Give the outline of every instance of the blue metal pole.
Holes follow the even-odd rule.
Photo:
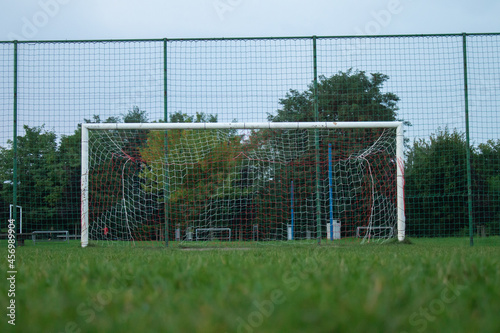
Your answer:
[[[328,168],[329,188],[329,194],[330,214],[330,240],[333,241],[333,204],[332,183],[332,148],[330,143],[328,146],[328,164],[329,170]]]

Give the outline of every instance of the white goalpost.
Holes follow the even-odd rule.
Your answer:
[[[96,123],[82,124],[81,217],[81,247],[87,247],[90,241],[155,242],[167,244],[173,240],[186,242],[235,241],[266,241],[320,239],[337,242],[340,237],[372,237],[405,239],[403,122],[290,122],[284,123],[258,122],[252,123]],[[335,220],[338,236],[332,238],[326,228]]]

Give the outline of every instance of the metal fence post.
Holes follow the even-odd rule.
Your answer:
[[[317,234],[318,244],[322,243],[321,242],[321,205],[320,182],[320,160],[319,153],[320,155],[319,138],[319,130],[315,128],[315,139],[316,179],[316,208],[317,230]],[[319,110],[318,87],[317,60],[317,42],[316,44],[317,37],[313,35],[313,55],[314,77],[314,121],[319,121]]]
[[[14,42],[14,56],[13,60],[14,64],[13,76],[13,205],[14,209],[13,212],[14,228],[14,232],[17,233],[17,181],[17,159],[18,161],[17,152],[17,82],[18,78],[17,67],[17,62],[18,42],[16,39]],[[15,241],[15,247],[17,247],[17,236],[14,237]]]
[[[462,33],[463,51],[464,77],[464,91],[465,113],[466,140],[466,151],[467,179],[468,205],[469,231],[470,246],[473,246],[473,205],[472,188],[471,165],[470,138],[469,115],[468,88],[468,82],[467,59],[467,44],[466,46],[467,33]]]

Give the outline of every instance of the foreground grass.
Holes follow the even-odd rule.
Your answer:
[[[347,243],[336,246],[278,246],[225,250],[217,249],[205,251],[153,248],[94,247],[82,249],[75,243],[44,244],[21,247],[17,249],[16,316],[16,332],[334,332],[489,332],[500,331],[500,238],[496,237],[470,248],[465,239],[416,239],[411,244],[359,245]],[[0,327],[1,332],[13,331],[4,315]],[[0,295],[1,304],[5,310],[8,286]]]

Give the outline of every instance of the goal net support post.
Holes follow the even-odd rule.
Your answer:
[[[255,198],[256,193],[262,192],[262,187],[258,188],[257,183],[271,180],[276,183],[278,168],[275,164],[281,163],[287,167],[281,167],[280,172],[297,164],[294,159],[298,159],[311,150],[318,154],[320,149],[312,143],[313,148],[305,147],[308,133],[338,133],[329,139],[333,143],[341,137],[344,130],[374,130],[380,132],[390,129],[391,133],[390,158],[386,158],[394,166],[386,178],[394,177],[395,179],[384,181],[392,186],[390,199],[382,199],[388,202],[383,204],[383,209],[390,210],[391,214],[384,213],[384,218],[394,217],[394,221],[387,221],[397,232],[399,242],[405,239],[404,184],[404,173],[403,126],[402,122],[291,122],[283,123],[261,122],[259,123],[100,123],[82,124],[82,139],[81,146],[82,150],[81,191],[81,246],[86,248],[89,244],[89,240],[117,240],[134,241],[138,234],[149,232],[148,237],[152,237],[153,233],[163,242],[168,243],[168,224],[177,225],[176,221],[164,221],[163,225],[155,225],[156,230],[152,232],[148,218],[141,216],[140,212],[129,212],[134,204],[131,198],[136,197],[141,193],[151,196],[150,192],[143,190],[147,185],[144,179],[128,185],[129,180],[124,177],[125,173],[134,174],[137,179],[146,174],[150,176],[155,173],[155,167],[148,164],[148,160],[144,156],[154,154],[148,151],[147,145],[152,145],[153,137],[146,134],[142,135],[142,148],[135,151],[136,156],[123,147],[132,146],[133,139],[127,138],[119,133],[127,131],[132,131],[136,133],[162,132],[164,136],[171,131],[221,131],[221,133],[232,133],[232,138],[223,138],[218,140],[222,142],[226,140],[226,147],[232,144],[239,146],[240,151],[229,159],[227,165],[233,165],[233,169],[219,175],[220,183],[227,184],[226,194],[221,194],[223,190],[216,188],[209,199],[203,199],[206,211],[214,210],[212,206],[218,205],[216,214],[221,220],[223,215],[220,208],[225,205],[231,209],[244,201],[248,211],[244,217],[233,215],[232,220],[245,219],[250,227],[248,234],[250,239],[281,239],[286,238],[286,226],[291,221],[282,220],[284,237],[279,235],[269,236],[275,231],[268,231],[267,237],[262,237],[265,227],[259,228],[257,236],[251,227],[259,223],[251,220],[255,214],[257,204]],[[90,196],[99,194],[105,196],[99,190],[93,189],[96,194],[91,193],[91,182],[99,178],[93,176],[93,168],[91,155],[96,153],[91,151],[97,149],[97,144],[91,144],[92,137],[91,133],[112,133],[108,135],[96,135],[96,140],[105,141],[99,149],[110,150],[100,154],[114,157],[118,156],[123,159],[112,176],[108,180],[115,181],[117,190],[122,197],[115,200],[113,205],[108,205],[105,209],[100,206],[100,216],[96,218],[90,211],[93,207]],[[368,162],[364,176],[355,175],[351,176],[359,183],[367,186],[366,202],[370,202],[370,209],[363,208],[368,221],[363,227],[382,227],[374,219],[374,202],[383,200],[379,197],[390,196],[377,192],[374,186],[382,181],[374,180],[374,168],[367,157],[371,154],[390,154],[380,152],[385,149],[380,136],[357,152],[344,158],[344,161],[356,159]],[[194,225],[194,228],[204,228],[208,230],[229,230],[219,228],[229,228],[235,232],[225,234],[221,237],[237,240],[243,233],[236,224],[229,227],[225,225],[218,225],[213,216],[209,218],[202,211],[196,219],[206,218],[205,224]],[[258,138],[264,142],[253,146],[252,136],[257,132],[266,130],[270,132],[275,130],[287,133],[301,133],[299,139],[293,137],[290,142],[286,141],[292,134],[281,135],[278,139],[269,139],[270,134],[263,134]],[[193,147],[194,151],[184,152],[182,156],[197,159],[197,163],[208,162],[208,158],[200,152],[199,144],[185,144],[184,151],[188,147]],[[127,231],[120,231],[124,236],[120,235],[104,216],[113,214],[121,216],[113,219],[120,222],[120,227]],[[245,173],[249,180],[240,175],[235,178],[234,163],[239,158],[249,162],[245,166],[238,165],[240,174]],[[317,218],[317,237],[319,242],[323,235],[319,232],[328,221]],[[181,149],[168,146],[169,154],[167,159],[175,159]],[[180,189],[181,185],[177,184],[177,198],[183,193],[193,193],[191,189]],[[174,170],[179,173],[170,163],[177,165],[189,162],[162,161]],[[296,201],[309,202],[328,196],[314,195],[315,200],[299,198]],[[296,207],[296,214],[298,223],[304,213],[300,208]],[[135,188],[133,194],[126,198],[127,186]],[[99,231],[92,227],[93,219],[99,219]],[[231,203],[227,202],[228,193],[232,194]],[[234,141],[240,131],[247,131]],[[185,228],[193,230],[193,225],[186,224]],[[336,186],[340,188],[347,185],[340,182]],[[342,197],[346,192],[338,192],[337,197]],[[350,190],[358,195],[362,190]],[[168,193],[162,193],[167,199],[171,199]],[[295,183],[308,183],[299,179]],[[290,155],[283,156],[288,148]],[[317,214],[321,209],[311,209]],[[250,162],[261,163],[256,167]],[[185,175],[177,178],[182,180],[186,179]],[[220,162],[214,159],[209,162],[214,163]],[[303,171],[300,175],[304,176],[308,173]],[[254,147],[256,151],[251,151],[249,147]],[[350,176],[355,172],[347,171]],[[348,139],[352,142],[358,142],[354,139]],[[251,180],[249,174],[255,174]],[[310,177],[322,177],[317,174]],[[235,199],[235,192],[240,196]],[[114,139],[122,141],[113,143]],[[352,165],[347,162],[342,162],[346,165]],[[204,135],[198,135],[199,140]],[[136,165],[133,171],[131,165]],[[278,200],[284,200],[285,195]],[[361,213],[359,219],[364,218]],[[190,195],[196,197],[197,193]],[[295,190],[300,194],[300,189]],[[274,205],[279,205],[277,200]],[[219,151],[218,156],[223,155]],[[307,232],[310,232],[308,224]],[[371,179],[372,183],[367,185]],[[304,236],[306,230],[304,226]]]

